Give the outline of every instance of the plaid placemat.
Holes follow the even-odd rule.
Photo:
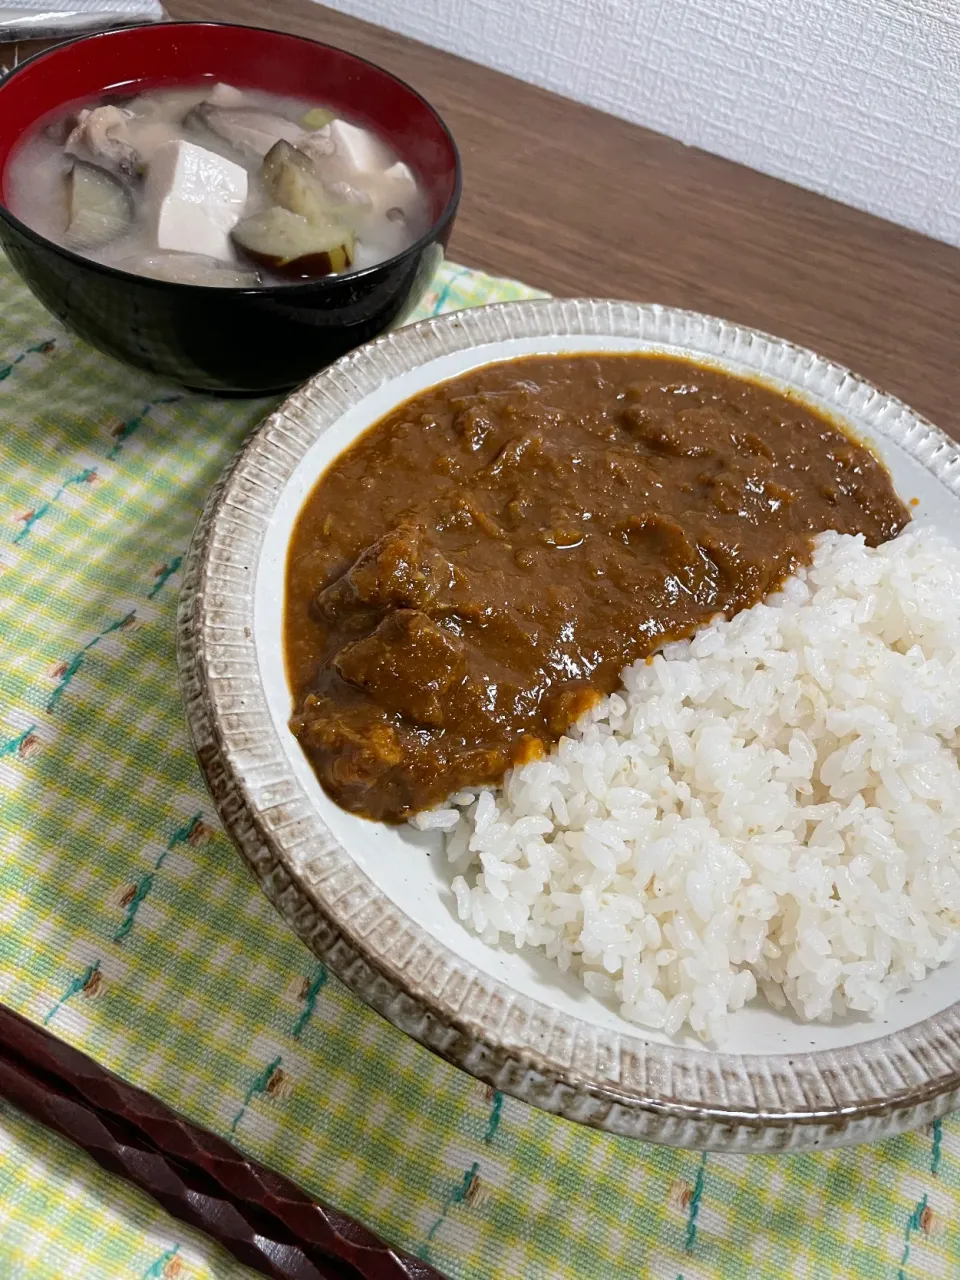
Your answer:
[[[831,1276],[931,1280],[960,1272],[960,1121],[873,1147],[789,1158],[703,1156],[612,1139],[527,1108],[470,1080],[391,1028],[344,989],[282,924],[223,835],[197,772],[182,722],[175,669],[174,614],[180,566],[205,493],[269,402],[219,401],[178,391],[102,357],[62,331],[0,262],[0,999],[393,1241],[457,1278],[722,1280]],[[225,1277],[251,1274],[64,1143],[9,1108],[0,1108],[0,1277],[50,1277]],[[522,285],[447,266],[424,304],[426,313],[531,295]]]

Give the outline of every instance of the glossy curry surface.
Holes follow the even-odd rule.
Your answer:
[[[500,782],[506,769],[547,751],[592,702],[617,688],[623,666],[691,633],[715,614],[753,605],[810,556],[812,535],[828,529],[863,534],[872,545],[894,536],[910,519],[874,455],[810,408],[763,386],[679,359],[605,355],[531,358],[491,365],[419,394],[368,430],[330,466],[306,501],[294,530],[287,566],[283,641],[295,710],[290,724],[325,789],[343,808],[372,818],[397,822],[467,786]]]

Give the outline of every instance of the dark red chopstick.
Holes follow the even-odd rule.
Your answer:
[[[276,1280],[443,1280],[432,1266],[390,1247],[349,1217],[315,1202],[289,1180],[251,1160],[229,1144],[184,1119],[148,1093],[132,1087],[85,1055],[0,1004],[0,1096],[80,1146],[104,1167],[136,1184],[160,1203],[171,1215],[204,1231],[246,1265]]]

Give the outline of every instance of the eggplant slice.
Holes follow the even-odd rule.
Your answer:
[[[311,160],[297,148],[284,139],[276,143],[266,155],[259,175],[266,189],[280,206],[311,221],[349,223],[349,210],[347,201],[338,200],[318,176]]]
[[[253,261],[287,278],[303,280],[317,278],[347,270],[353,259],[355,240],[353,232],[344,223],[334,220],[312,221],[279,205],[243,220],[232,231],[234,244]]]
[[[81,160],[74,160],[66,177],[68,218],[64,242],[68,247],[78,249],[92,249],[101,247],[117,239],[129,229],[134,217],[134,205],[130,193],[119,179],[105,170]]]
[[[184,284],[216,287],[253,288],[261,283],[260,273],[253,268],[223,261],[198,254],[159,251],[142,255],[134,255],[115,264],[120,268],[150,278]]]

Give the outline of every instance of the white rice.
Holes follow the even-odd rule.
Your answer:
[[[960,550],[927,528],[914,527],[874,550],[857,537],[823,534],[810,569],[789,580],[775,597],[625,670],[623,688],[588,713],[549,757],[512,771],[501,790],[458,794],[448,808],[417,816],[415,826],[445,831],[460,918],[489,942],[541,948],[564,969],[572,967],[588,990],[640,1025],[675,1033],[686,1024],[706,1040],[723,1041],[729,1015],[761,991],[776,1008],[788,1003],[804,1020],[827,1020],[850,1009],[881,1016],[888,999],[955,954],[960,926]]]

